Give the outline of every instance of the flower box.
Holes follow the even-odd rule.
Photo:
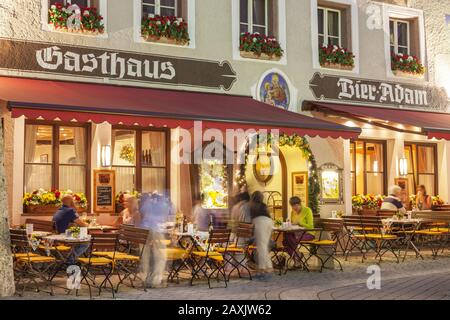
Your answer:
[[[336,69],[341,70],[352,71],[354,68],[354,66],[350,65],[344,65],[336,63],[329,63],[327,62],[321,65],[322,68]]]
[[[257,53],[249,51],[240,51],[240,56],[244,58],[255,59],[271,61],[279,61],[281,58],[281,56],[271,55],[265,54],[267,53],[261,53],[259,56]]]
[[[178,39],[170,38],[163,36],[159,37],[155,36],[143,36],[144,41],[149,42],[167,44],[174,45],[185,46],[189,44],[189,41],[184,39],[180,40]]]
[[[24,213],[28,214],[47,215],[52,215],[56,213],[56,211],[61,207],[58,205],[26,205],[28,206],[24,206]],[[86,208],[84,208],[76,206],[76,209],[77,213],[81,213],[86,212]]]
[[[399,70],[393,70],[393,74],[398,77],[402,77],[415,79],[419,79],[424,77],[424,75],[423,74],[419,74],[415,73],[407,72]]]
[[[77,29],[71,29],[64,27],[55,27],[53,24],[49,23],[48,26],[51,31],[63,32],[76,34],[89,35],[95,36],[103,34],[103,30],[101,31],[97,30]]]
[[[97,7],[82,7],[75,5],[68,4],[64,5],[61,3],[56,3],[51,5],[48,11],[48,24],[51,29],[58,31],[83,34],[96,35],[104,31],[103,17],[97,12]],[[70,28],[74,25],[78,25],[79,29],[75,28]],[[71,18],[75,16],[75,20]]]

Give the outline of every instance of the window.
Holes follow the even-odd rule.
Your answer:
[[[24,192],[32,192],[40,188],[48,190],[53,188],[61,190],[70,190],[87,194],[89,177],[88,156],[90,148],[89,143],[87,126],[78,126],[58,124],[41,124],[37,122],[30,122],[26,124],[25,133],[24,178]]]
[[[342,46],[341,22],[342,24],[341,15],[342,15],[340,10],[332,9],[328,8],[320,7],[318,9],[318,28],[319,44],[326,46],[330,45]]]
[[[118,192],[137,190],[141,192],[150,192],[157,191],[161,193],[167,190],[169,186],[169,163],[168,156],[169,140],[168,142],[169,135],[168,131],[162,130],[146,130],[122,128],[114,128],[112,133],[113,153],[113,169],[116,170],[116,188]]]
[[[71,4],[74,5],[78,5],[80,8],[85,7],[89,7],[93,6],[94,7],[99,8],[99,0],[63,0],[65,1],[57,0],[49,0],[48,3],[50,4],[61,3],[66,6]]]
[[[408,164],[408,187],[411,192],[415,194],[419,185],[425,185],[428,194],[435,195],[438,193],[437,168],[437,149],[436,145],[432,144],[405,143],[404,153]]]
[[[155,15],[168,16],[178,16],[177,0],[142,0],[142,8],[143,16]]]
[[[268,0],[240,0],[240,32],[258,33],[260,34],[269,35],[268,20]]]
[[[352,193],[353,195],[362,194],[370,194],[377,195],[386,193],[386,177],[385,168],[386,156],[385,151],[386,149],[385,142],[357,140],[350,143],[351,161],[351,173]]]
[[[410,23],[407,21],[398,20],[390,19],[389,23],[390,29],[390,45],[391,53],[400,54],[405,54],[410,55]]]

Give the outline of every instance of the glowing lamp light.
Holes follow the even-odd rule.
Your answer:
[[[103,145],[101,148],[101,163],[102,167],[110,167],[111,165],[111,145]]]
[[[403,157],[404,158],[399,159],[399,172],[400,176],[406,176],[408,173],[408,164],[407,159]]]

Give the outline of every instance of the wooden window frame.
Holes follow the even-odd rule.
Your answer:
[[[27,126],[28,125],[33,125],[52,126],[52,161],[49,165],[52,169],[52,177],[51,182],[52,188],[59,189],[59,174],[60,166],[72,166],[71,164],[65,164],[61,165],[59,162],[59,149],[60,143],[59,135],[60,127],[83,127],[86,131],[86,162],[84,166],[85,168],[85,194],[88,201],[88,211],[90,210],[91,178],[91,147],[92,143],[91,136],[91,123],[85,123],[63,122],[56,121],[35,120],[25,120],[25,131]],[[25,166],[30,163],[23,162],[23,172],[25,172]],[[25,190],[25,174],[23,180],[23,185]],[[24,146],[26,143],[26,134],[24,137]],[[82,165],[74,164],[73,166],[80,166]]]
[[[410,172],[410,168],[408,168],[408,175],[412,174],[414,182],[413,190],[415,195],[417,192],[417,187],[419,184],[419,176],[421,175],[434,176],[434,192],[436,195],[439,194],[439,189],[438,176],[439,178],[438,162],[437,155],[438,157],[437,148],[437,144],[433,143],[415,142],[405,142],[404,145],[405,148],[410,148],[411,156],[412,156],[411,160],[413,164],[413,170],[414,171]],[[418,173],[418,160],[417,153],[414,158],[413,151],[412,147],[414,144],[416,147],[416,154],[419,147],[428,147],[433,149],[433,157],[434,173]]]
[[[87,2],[87,6],[90,7],[92,2],[92,0],[86,0]],[[69,0],[63,0],[63,4],[66,5],[68,4]]]
[[[411,21],[398,19],[390,18],[389,21],[389,29],[390,27],[390,23],[393,22],[394,24],[393,29],[394,27],[394,44],[390,43],[389,44],[391,49],[392,45],[394,48],[394,53],[398,55],[399,54],[398,35],[398,23],[402,23],[407,25],[407,46],[406,46],[408,54],[409,56],[411,53],[411,26],[410,22]],[[389,37],[391,33],[391,30],[389,30]],[[405,48],[405,45],[400,47]]]
[[[170,173],[171,159],[170,154],[171,134],[171,130],[167,128],[149,128],[128,126],[122,125],[113,125],[111,130],[129,130],[135,132],[135,156],[136,162],[134,166],[125,166],[115,165],[112,163],[111,167],[113,168],[118,167],[135,168],[135,188],[138,192],[142,193],[142,180],[143,168],[165,169],[166,175],[165,187],[167,191],[170,190]],[[142,156],[142,132],[153,132],[165,132],[165,141],[166,145],[165,156],[165,167],[159,166],[143,166],[141,162]],[[123,191],[125,190],[117,190],[117,192]]]
[[[387,174],[386,170],[387,160],[387,142],[384,140],[357,139],[356,140],[351,139],[350,144],[354,144],[354,150],[353,155],[351,160],[355,171],[351,171],[350,173],[355,176],[353,187],[356,193],[357,189],[356,176],[356,142],[362,142],[364,151],[363,160],[364,164],[363,168],[363,172],[362,172],[364,180],[364,194],[367,194],[367,174],[374,173],[375,172],[367,170],[366,151],[366,144],[369,143],[381,144],[383,148],[383,153],[382,157],[383,161],[383,172],[376,172],[379,174],[383,174],[383,194],[387,194]]]
[[[322,36],[324,38],[324,42],[322,43],[321,44],[319,40],[319,45],[329,46],[328,45],[328,39],[330,36],[328,33],[328,12],[337,12],[338,14],[338,33],[339,47],[343,46],[342,45],[342,14],[341,10],[322,6],[318,6],[318,13],[320,9],[324,12],[323,27],[324,33],[322,34],[321,35],[318,31],[318,37]],[[336,36],[332,36],[330,37],[336,38]],[[318,22],[319,24],[319,20],[318,18]]]
[[[143,8],[147,6],[150,7],[154,7],[155,9],[155,15],[161,15],[161,8],[172,9],[174,9],[174,16],[178,17],[179,10],[178,9],[179,2],[178,0],[174,0],[174,7],[170,6],[161,5],[161,1],[159,0],[154,0],[155,2],[155,4],[154,5],[150,4],[147,4],[142,1],[142,11],[143,13]]]
[[[249,33],[254,33],[253,26],[256,26],[260,28],[263,27],[265,28],[265,35],[268,36],[269,34],[269,4],[269,0],[264,0],[265,10],[265,25],[261,25],[255,24],[253,22],[253,4],[254,0],[248,0],[247,6],[247,21],[246,23],[239,20],[239,26],[246,25]]]

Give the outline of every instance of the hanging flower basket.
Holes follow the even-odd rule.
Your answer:
[[[54,190],[56,189],[50,190],[39,189],[31,193],[26,193],[23,198],[24,213],[37,214],[54,214],[58,209],[62,205],[61,200],[66,194],[70,194],[72,196],[74,204],[76,208],[77,212],[85,212],[87,207],[87,201],[86,196],[82,193],[74,193],[70,190],[64,191]]]
[[[49,26],[50,30],[54,31],[70,33],[86,35],[90,35],[95,36],[103,34],[104,33],[97,30],[77,29],[70,29],[66,27],[56,27],[52,24],[49,24]]]

